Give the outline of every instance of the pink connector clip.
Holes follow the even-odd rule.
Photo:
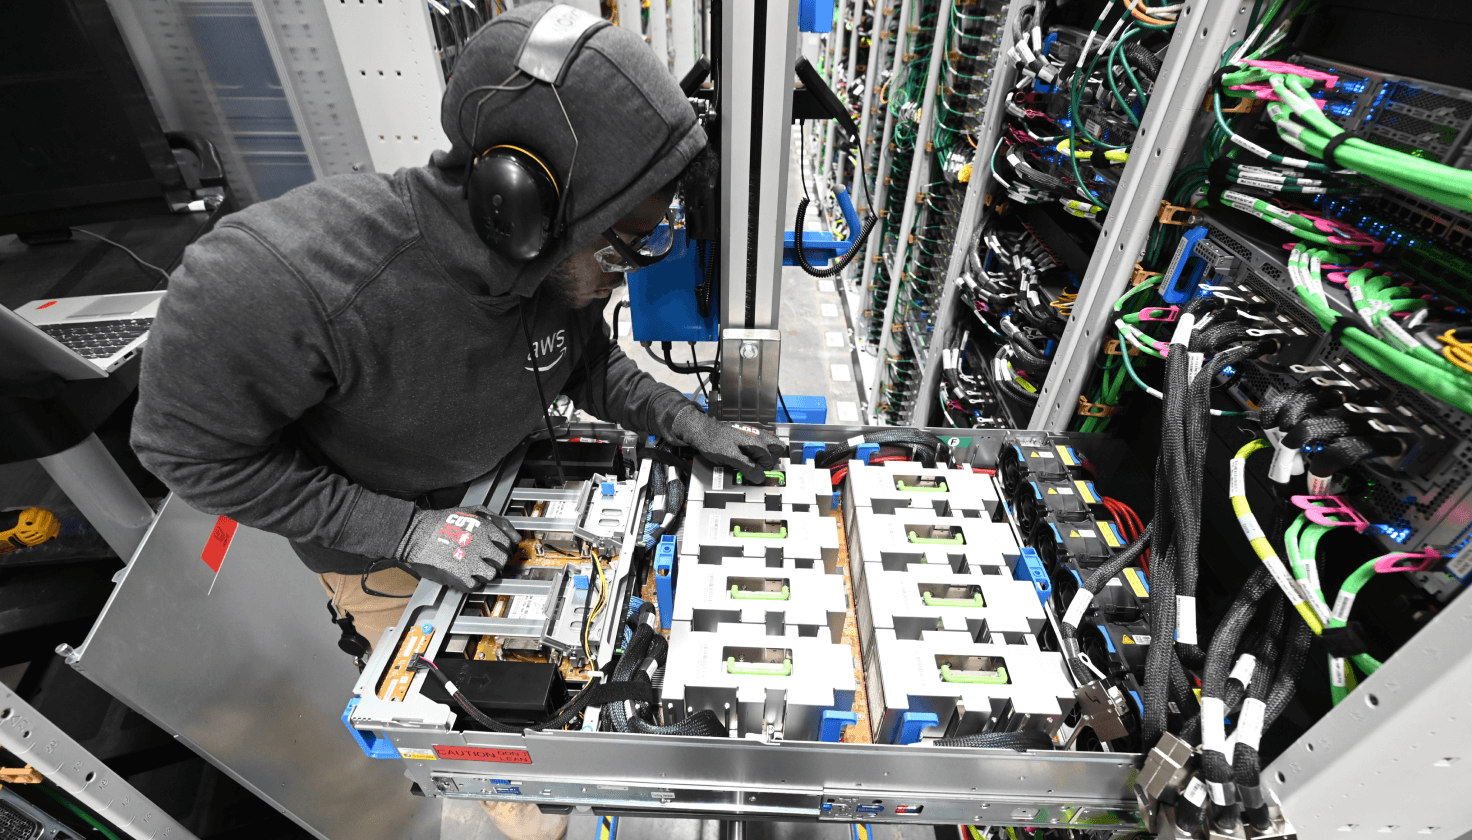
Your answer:
[[[1326,89],[1332,89],[1337,83],[1339,76],[1284,62],[1265,60],[1249,60],[1241,62],[1246,65],[1258,68],[1270,73],[1282,73],[1322,81]]]
[[[1173,322],[1177,320],[1180,311],[1178,306],[1173,305],[1169,306],[1146,306],[1139,311],[1139,321],[1162,322]]]
[[[1265,101],[1282,101],[1280,97],[1269,84],[1252,84],[1230,86],[1231,90],[1251,93],[1254,98]],[[1321,111],[1327,104],[1325,100],[1313,99]]]
[[[1305,516],[1313,523],[1330,527],[1352,527],[1361,534],[1369,528],[1370,523],[1339,496],[1331,495],[1296,495],[1291,497],[1292,503],[1304,511]]]
[[[1404,552],[1388,554],[1376,560],[1374,570],[1378,573],[1401,572],[1421,572],[1429,568],[1441,555],[1433,548],[1427,548],[1420,552]],[[1418,560],[1422,562],[1407,565],[1396,565],[1404,560]]]

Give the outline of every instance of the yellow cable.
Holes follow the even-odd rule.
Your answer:
[[[1443,354],[1447,361],[1468,372],[1472,372],[1472,343],[1463,342],[1455,337],[1456,329],[1449,329],[1446,333],[1437,336],[1437,340],[1447,346],[1443,348]]]
[[[1079,159],[1088,159],[1095,153],[1090,151],[1073,149],[1069,140],[1065,139],[1056,146],[1056,150],[1061,153]],[[1129,149],[1114,149],[1105,151],[1105,158],[1113,162],[1126,162],[1129,158]]]
[[[1284,565],[1263,533],[1249,505],[1245,493],[1246,459],[1255,452],[1272,446],[1267,440],[1259,438],[1252,441],[1239,450],[1230,462],[1229,494],[1232,506],[1242,530],[1260,560],[1264,564],[1276,583],[1315,635],[1322,635],[1323,625],[1306,600]]]
[[[593,564],[597,570],[600,589],[599,598],[589,615],[585,626],[584,643],[584,648],[590,668],[595,665],[591,651],[589,639],[594,621],[601,611],[608,598],[606,579],[598,553],[593,552]]]

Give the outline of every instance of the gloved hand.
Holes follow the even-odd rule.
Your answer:
[[[758,485],[765,482],[764,470],[776,467],[779,458],[787,454],[787,445],[774,435],[747,424],[722,422],[712,419],[692,405],[682,410],[676,417],[672,425],[672,435],[682,443],[692,447],[714,462],[731,468],[741,473],[743,483]]]
[[[482,505],[436,510],[422,510],[415,513],[396,550],[395,557],[406,564],[421,578],[465,592],[496,578],[517,548],[521,535],[505,518],[494,514]]]

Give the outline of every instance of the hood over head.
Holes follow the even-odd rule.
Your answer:
[[[438,169],[436,181],[460,189],[468,159],[494,145],[513,145],[532,151],[550,166],[565,196],[564,227],[547,252],[525,263],[505,259],[484,246],[483,293],[531,297],[552,268],[614,225],[643,200],[674,180],[706,143],[705,134],[674,76],[638,34],[615,25],[595,29],[571,62],[555,96],[551,86],[538,80],[522,91],[498,91],[481,105],[478,127],[475,123],[476,104],[486,93],[466,94],[480,85],[520,85],[533,78],[524,73],[507,81],[517,70],[515,61],[529,29],[553,4],[532,2],[496,16],[473,36],[458,59],[442,100],[440,120],[453,148],[433,153],[430,167]],[[462,200],[452,214],[470,230],[469,212]],[[575,163],[570,121],[577,138]]]

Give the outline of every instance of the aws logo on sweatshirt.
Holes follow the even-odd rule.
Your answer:
[[[536,368],[537,372],[546,372],[557,366],[566,355],[566,329],[563,329],[534,341],[534,348]],[[526,358],[529,363],[533,361],[533,354],[529,353]],[[532,364],[528,364],[524,369],[533,370]],[[551,357],[551,362],[544,361]]]

